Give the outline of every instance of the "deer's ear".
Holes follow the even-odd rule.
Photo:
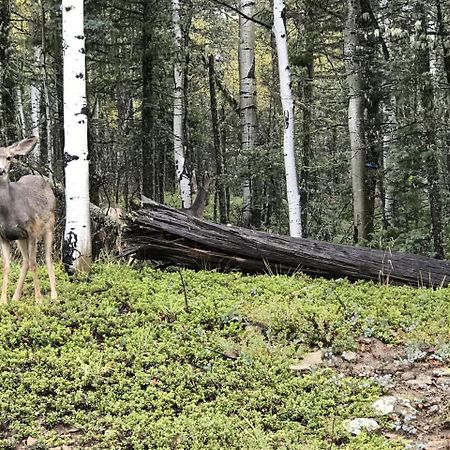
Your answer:
[[[13,144],[7,148],[14,155],[25,155],[32,151],[36,144],[37,144],[38,140],[37,138],[33,136],[34,137],[29,137],[22,140]]]

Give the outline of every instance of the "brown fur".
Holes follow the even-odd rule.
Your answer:
[[[36,262],[37,242],[43,237],[45,248],[45,256],[50,282],[52,299],[57,298],[56,285],[51,253],[54,229],[56,200],[50,185],[41,176],[33,175],[24,176],[17,182],[9,182],[9,173],[12,157],[29,153],[37,143],[37,139],[32,136],[8,147],[0,147],[0,236],[3,259],[3,278],[0,302],[5,304],[7,300],[7,290],[11,251],[10,247],[11,241],[16,240],[21,251],[23,259],[22,267],[13,300],[18,300],[21,295],[26,275],[29,269],[32,272],[36,301],[40,302],[42,298],[36,270]]]
[[[209,190],[210,180],[209,176],[206,171],[203,177],[203,182],[201,187],[199,187],[195,200],[191,207],[187,208],[180,209],[187,215],[199,218],[203,218],[203,213],[205,208],[208,203]]]

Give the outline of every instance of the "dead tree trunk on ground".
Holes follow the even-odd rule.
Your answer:
[[[347,277],[352,280],[363,279],[398,284],[408,284],[416,286],[448,286],[450,281],[450,262],[414,255],[324,242],[278,235],[218,224],[188,216],[182,212],[156,203],[152,203],[128,218],[124,236],[125,250],[123,256],[132,255],[139,259],[148,259],[196,269],[242,270],[247,273],[264,273],[289,274],[300,271],[310,275],[331,278]]]

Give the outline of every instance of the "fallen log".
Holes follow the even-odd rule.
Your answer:
[[[128,217],[124,233],[125,250],[121,252],[123,256],[132,256],[138,259],[147,259],[197,269],[239,270],[248,273],[261,273],[290,274],[300,271],[310,275],[331,278],[347,277],[352,280],[372,280],[386,283],[433,287],[448,286],[450,282],[450,262],[416,255],[325,242],[279,235],[219,224],[189,216],[180,211],[151,201],[144,208]]]

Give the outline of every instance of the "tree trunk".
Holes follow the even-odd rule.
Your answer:
[[[50,180],[53,180],[54,172],[54,167],[53,160],[54,162],[53,128],[54,128],[51,110],[51,99],[49,89],[49,84],[47,64],[46,27],[46,19],[45,10],[43,5],[41,2],[41,16],[42,24],[41,28],[42,62],[41,70],[42,68],[43,90],[45,105],[45,114],[46,136],[46,164],[48,171]]]
[[[395,98],[390,92],[389,86],[387,88],[386,99],[383,105],[384,126],[383,137],[383,168],[384,172],[383,183],[384,193],[383,206],[383,218],[385,228],[393,225],[395,218],[395,196],[394,173],[396,165],[395,162],[395,141],[394,130],[396,122],[395,109]]]
[[[87,114],[85,64],[85,40],[83,23],[84,17],[83,0],[63,0],[62,6],[63,18],[64,68],[64,120],[65,142],[64,155],[66,186],[66,225],[63,248],[63,262],[68,270],[85,271],[90,269],[92,258],[89,201],[89,166],[87,132]]]
[[[347,277],[352,280],[360,279],[397,284],[408,284],[419,287],[426,286],[440,287],[450,285],[450,262],[419,256],[366,248],[349,246],[277,235],[209,222],[187,216],[178,210],[157,204],[151,205],[128,218],[124,236],[125,246],[124,256],[131,255],[140,259],[149,259],[171,265],[179,265],[196,269],[220,269],[228,271],[239,269],[244,272],[259,273],[293,274],[300,271],[310,275],[337,278]]]
[[[173,23],[176,53],[174,65],[174,82],[173,125],[174,153],[175,164],[176,182],[179,186],[181,197],[182,207],[187,208],[191,207],[191,191],[190,178],[185,153],[186,145],[184,133],[184,71],[184,63],[183,38],[180,20],[180,0],[172,0],[173,12],[172,19]]]
[[[296,160],[294,142],[294,127],[295,123],[294,108],[291,86],[291,76],[289,64],[287,40],[287,30],[284,22],[285,16],[285,6],[283,0],[274,0],[273,7],[274,18],[273,31],[275,36],[277,47],[280,88],[280,95],[283,109],[284,123],[284,138],[283,151],[286,177],[287,197],[289,209],[289,221],[290,235],[294,237],[301,237],[302,233],[301,224],[301,217],[300,198],[297,177]]]
[[[240,103],[241,135],[241,149],[244,160],[248,161],[247,166],[248,172],[250,172],[250,161],[253,155],[256,144],[257,134],[257,110],[256,102],[257,98],[256,87],[255,62],[255,26],[254,22],[240,15],[239,20],[240,39],[239,50]],[[243,188],[243,224],[248,227],[252,222],[251,199],[251,173],[247,173]],[[248,17],[253,17],[255,4],[255,0],[240,0],[240,11]]]
[[[63,120],[64,112],[63,87],[63,52],[62,29],[62,21],[61,17],[62,13],[60,8],[49,9],[49,21],[57,24],[52,31],[52,37],[51,41],[54,43],[50,51],[54,55],[53,64],[54,79],[53,81],[56,91],[56,96],[55,105],[57,112],[53,115],[54,121],[54,138],[53,142],[54,148],[54,171],[56,180],[60,180],[63,178],[64,164],[64,124]]]
[[[156,199],[163,202],[164,198],[164,190],[161,186],[161,180],[164,170],[164,163],[160,157],[160,152],[156,150],[155,125],[155,105],[156,101],[155,90],[155,47],[153,31],[154,25],[154,4],[153,0],[143,0],[142,25],[142,80],[143,84],[142,91],[142,184],[142,193],[149,198]]]
[[[33,80],[30,90],[31,96],[31,132],[34,137],[40,138],[40,127],[41,119],[40,121],[41,101],[40,91],[37,84],[37,80]],[[42,51],[40,45],[34,45],[34,52],[35,64],[39,72],[41,68],[41,55]],[[40,145],[39,140],[35,150],[34,157],[36,161],[40,161]]]
[[[304,18],[299,18],[298,31],[303,42],[302,57],[301,65],[304,73],[301,79],[300,86],[300,92],[302,116],[302,132],[301,136],[302,144],[302,148],[301,171],[300,175],[301,183],[301,213],[302,237],[308,237],[308,207],[311,177],[311,169],[310,164],[314,159],[311,131],[313,123],[312,110],[313,112],[314,92],[313,88],[314,76],[314,50],[312,38],[313,32],[311,28],[314,22],[311,13],[311,5],[306,1],[305,8]]]
[[[0,93],[0,134],[3,145],[16,141],[18,132],[16,124],[15,98],[15,82],[13,76],[13,71],[11,65],[11,55],[14,50],[11,41],[10,31],[11,29],[11,7],[10,0],[0,0]]]
[[[432,76],[430,72],[430,55],[428,45],[422,45],[418,51],[417,56],[419,78],[420,98],[422,114],[424,139],[425,163],[426,176],[427,180],[431,219],[431,232],[433,240],[435,254],[437,258],[444,259],[442,212],[442,195],[440,186],[439,167],[437,156],[435,123],[436,119],[434,115],[434,90]],[[418,35],[417,39],[426,41],[427,37],[428,19],[423,5],[416,5],[418,18],[421,22],[422,35]]]
[[[351,170],[353,201],[354,241],[358,243],[363,243],[369,239],[370,224],[368,191],[366,181],[366,143],[364,125],[364,89],[361,70],[360,51],[360,45],[358,22],[361,12],[360,0],[348,0],[347,20],[344,33],[344,55],[349,91],[348,122],[349,129],[351,156]]]
[[[445,113],[444,150],[444,154],[446,170],[447,190],[450,191],[450,48],[448,45],[448,30],[445,25],[444,13],[442,10],[441,0],[436,0],[437,14],[437,21],[438,33],[442,50],[443,64],[446,86],[446,104]]]
[[[17,105],[19,117],[19,126],[21,133],[21,137],[23,138],[27,137],[27,129],[24,110],[23,102],[22,89],[19,85],[16,90],[17,94]]]
[[[224,163],[220,139],[220,135],[217,106],[217,100],[215,80],[214,55],[209,55],[208,60],[210,95],[211,118],[216,166],[216,174],[217,178],[216,183],[216,191],[218,196],[219,210],[220,223],[227,223],[228,221],[226,193],[224,179]]]

